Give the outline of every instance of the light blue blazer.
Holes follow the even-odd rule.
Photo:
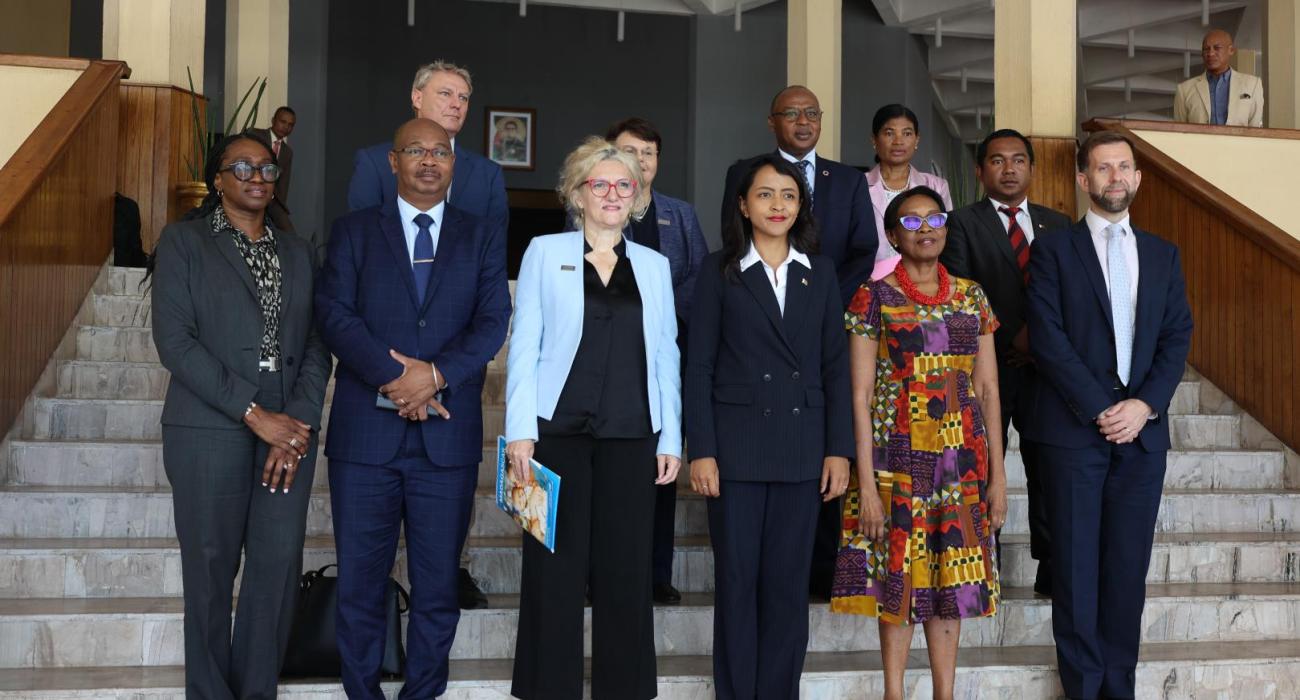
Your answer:
[[[576,355],[582,332],[585,303],[584,274],[584,241],[582,232],[569,232],[535,237],[527,247],[518,277],[507,364],[506,440],[538,439],[538,418],[551,419]],[[659,433],[657,453],[680,457],[682,448],[680,366],[672,279],[667,258],[647,247],[628,241],[626,247],[642,300],[649,406],[653,430]]]

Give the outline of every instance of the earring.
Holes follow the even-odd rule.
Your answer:
[[[224,197],[224,192],[221,190],[217,190],[217,194],[219,199],[220,199]]]

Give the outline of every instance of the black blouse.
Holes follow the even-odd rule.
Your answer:
[[[656,209],[652,198],[649,206],[641,220],[631,222],[631,239],[635,242],[659,252],[661,246]]]
[[[584,261],[584,310],[583,329],[576,355],[551,420],[539,419],[539,433],[552,436],[585,434],[598,438],[644,438],[653,434],[648,405],[646,360],[644,339],[642,302],[632,266],[626,254],[626,243],[621,240],[614,250],[618,258],[608,285],[603,284],[595,267],[590,261]],[[584,244],[584,254],[592,251],[590,244]]]

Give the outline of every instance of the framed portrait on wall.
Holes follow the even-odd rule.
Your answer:
[[[536,110],[527,108],[488,107],[486,111],[487,119],[484,151],[490,159],[506,169],[523,170],[533,170],[535,166],[535,132]]]

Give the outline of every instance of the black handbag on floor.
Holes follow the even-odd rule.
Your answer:
[[[336,565],[331,564],[303,574],[287,652],[281,673],[282,677],[338,678],[341,674],[341,660],[337,645],[335,627],[337,599],[337,577],[324,575],[326,571]],[[409,595],[399,583],[390,577],[385,595],[386,625],[385,648],[380,672],[390,676],[401,676],[404,670],[405,656],[402,641],[401,614],[409,610]]]

